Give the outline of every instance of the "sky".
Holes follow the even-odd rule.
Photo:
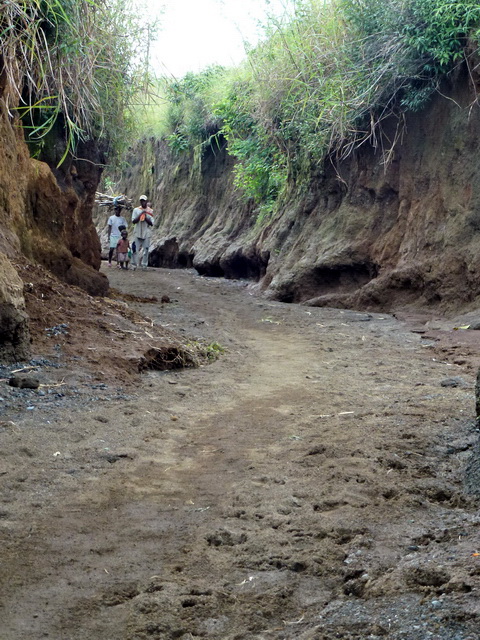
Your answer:
[[[160,28],[156,41],[152,43],[150,57],[151,65],[157,74],[173,76],[179,78],[189,71],[197,72],[213,64],[228,66],[237,66],[245,56],[244,40],[256,45],[263,32],[259,25],[265,23],[267,14],[284,15],[286,0],[147,0],[150,16],[160,18]]]

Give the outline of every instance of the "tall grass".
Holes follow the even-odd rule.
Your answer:
[[[169,113],[169,103],[164,79],[153,79],[147,92],[142,98],[142,103],[137,111],[136,118],[138,132],[142,137],[151,136],[160,138],[170,133],[168,111]]]
[[[273,20],[268,27],[265,40],[250,52],[246,64],[226,75],[192,76],[170,98],[170,135],[180,150],[211,138],[213,126],[227,139],[229,152],[236,157],[236,183],[245,195],[258,203],[260,213],[277,208],[289,184],[307,185],[313,169],[322,165],[327,157],[346,157],[352,150],[368,141],[375,146],[381,145],[384,162],[388,163],[400,138],[406,112],[423,108],[444,77],[465,59],[467,40],[478,41],[480,21],[480,2],[473,0],[295,0],[294,13],[289,22],[281,24]],[[383,133],[386,118],[397,123],[397,131],[389,138]]]
[[[218,65],[214,65],[199,73],[188,73],[180,80],[167,81],[165,85],[165,94],[169,104],[167,125],[170,132],[168,140],[172,149],[180,151],[191,146],[195,147],[204,145],[217,133],[221,124],[215,113],[214,105],[221,97],[229,84],[232,71]]]
[[[77,142],[82,139],[102,138],[110,150],[117,148],[121,143],[131,122],[128,108],[142,84],[141,71],[145,67],[134,38],[142,31],[140,17],[130,0],[0,0],[0,68],[7,75],[10,92],[6,97],[9,108],[18,110],[31,143],[40,153],[50,133],[56,127],[65,131],[65,147],[63,155],[57,159],[60,164],[69,152],[74,152]]]

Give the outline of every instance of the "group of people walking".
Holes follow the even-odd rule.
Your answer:
[[[146,270],[148,266],[148,256],[150,244],[151,228],[154,222],[153,211],[150,206],[146,195],[141,195],[139,199],[140,205],[133,209],[131,220],[133,227],[133,241],[131,245],[128,236],[128,223],[122,215],[122,208],[119,204],[114,206],[114,214],[110,216],[107,223],[109,248],[108,266],[112,267],[112,261],[115,255],[117,262],[117,268],[128,269],[131,259],[133,271],[139,266]]]

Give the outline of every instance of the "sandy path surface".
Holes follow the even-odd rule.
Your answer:
[[[201,278],[188,271],[111,272],[111,286],[136,296],[170,296],[171,303],[131,304],[155,322],[207,344],[216,343],[225,351],[214,363],[197,369],[143,373],[132,387],[112,379],[78,383],[78,393],[46,405],[23,403],[21,410],[10,401],[0,422],[2,503],[0,507],[1,564],[0,640],[110,640],[171,639],[258,640],[277,639],[320,640],[343,639],[473,640],[480,637],[480,519],[477,500],[464,491],[464,471],[479,436],[474,421],[474,382],[471,352],[445,360],[428,334],[413,332],[390,315],[287,305],[255,298],[244,284]]]

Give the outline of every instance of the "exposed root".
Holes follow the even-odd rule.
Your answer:
[[[139,371],[150,370],[169,370],[190,367],[198,367],[202,361],[200,356],[193,347],[191,350],[179,345],[179,346],[168,345],[163,347],[153,347],[146,351],[139,363]]]

